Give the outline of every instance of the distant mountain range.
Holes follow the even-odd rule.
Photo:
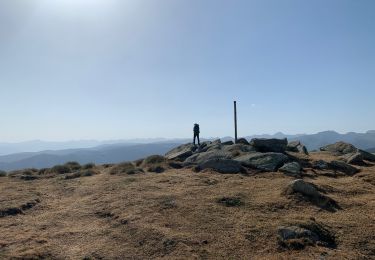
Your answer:
[[[26,168],[44,168],[51,167],[58,164],[62,164],[71,161],[76,161],[82,164],[93,162],[97,164],[112,163],[117,163],[125,161],[130,161],[156,154],[163,154],[180,144],[178,143],[156,143],[154,144],[139,144],[129,145],[131,144],[120,145],[116,144],[112,145],[106,145],[93,148],[73,149],[54,151],[31,152],[27,153],[20,153],[2,156],[0,156],[0,169],[7,171]]]
[[[97,164],[110,163],[116,163],[134,160],[154,154],[164,154],[179,144],[190,142],[192,139],[173,139],[156,138],[152,139],[115,140],[109,141],[97,141],[93,140],[85,141],[57,142],[53,142],[33,141],[13,144],[11,143],[0,143],[0,170],[5,170],[7,171],[26,168],[41,168],[50,167],[70,161],[76,161],[82,164],[92,162]],[[322,146],[340,141],[351,143],[357,147],[371,152],[375,152],[375,129],[364,133],[352,133],[341,134],[334,131],[327,131],[314,134],[308,134],[288,135],[281,133],[277,133],[273,135],[259,135],[247,136],[246,139],[259,138],[286,138],[290,141],[299,140],[310,150],[317,150]],[[232,137],[222,137],[222,141],[234,140]],[[215,138],[201,140],[211,140]]]

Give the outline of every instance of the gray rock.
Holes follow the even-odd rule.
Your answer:
[[[363,162],[363,157],[361,153],[359,152],[355,152],[357,153],[343,155],[341,158],[342,159],[347,163],[350,164],[361,165],[365,162]]]
[[[335,171],[338,171],[346,174],[347,175],[351,176],[359,172],[359,169],[356,168],[344,162],[340,161],[333,161],[329,163],[329,168]]]
[[[223,142],[222,145],[233,145],[234,143],[234,142],[230,140],[230,141]]]
[[[236,144],[240,144],[249,145],[249,142],[244,138],[241,138],[237,139],[237,140]]]
[[[278,231],[279,239],[284,240],[296,239],[305,238],[311,240],[312,242],[316,242],[319,241],[319,236],[310,230],[301,227],[295,226],[288,226],[286,227],[282,226],[278,228]]]
[[[362,155],[363,159],[368,161],[375,162],[375,155],[371,153],[361,150],[358,150],[358,152]]]
[[[290,162],[292,163],[288,163],[281,167],[279,170],[287,175],[298,176],[301,174],[301,169],[302,171],[301,165],[297,162]]]
[[[219,159],[231,159],[231,155],[228,153],[224,151],[218,150],[220,151],[209,151],[202,153],[197,153],[187,158],[184,163],[184,166],[193,165],[195,164],[199,165],[210,160]]]
[[[194,151],[197,150],[198,147],[194,145],[189,143],[190,144],[184,144],[177,147],[166,153],[165,156],[167,159],[174,160],[178,159],[179,160],[184,160],[193,154]]]
[[[288,143],[287,148],[286,150],[288,151],[302,153],[306,155],[308,155],[308,152],[306,147],[299,141],[293,141]]]
[[[261,139],[255,138],[251,140],[250,144],[259,152],[269,152],[282,153],[286,151],[287,145],[288,144],[287,139]]]
[[[285,155],[280,153],[251,153],[239,157],[234,159],[240,162],[244,165],[249,167],[253,167],[261,170],[273,172],[273,171],[277,171],[277,169],[285,163],[288,159],[289,158]]]
[[[239,144],[234,144],[232,145],[227,145],[222,148],[224,151],[234,153],[232,152],[245,153],[256,152],[255,148],[249,145]]]
[[[214,145],[221,144],[221,140],[219,139],[214,140],[211,144]]]
[[[212,169],[218,172],[231,174],[238,173],[240,172],[242,168],[241,164],[237,161],[230,159],[211,159],[209,160],[204,162],[198,165],[200,169]]]
[[[329,167],[329,163],[323,160],[319,160],[314,162],[313,163],[312,165],[314,169],[323,170],[327,170],[331,169]]]
[[[318,188],[313,184],[305,181],[301,179],[299,179],[292,181],[288,186],[286,192],[287,194],[298,193],[302,194],[303,195],[314,198],[318,198],[322,196],[318,190]]]
[[[358,149],[354,146],[351,144],[350,144],[343,142],[336,142],[338,143],[331,144],[320,148],[321,151],[325,151],[330,152],[337,155],[351,154],[356,153]]]

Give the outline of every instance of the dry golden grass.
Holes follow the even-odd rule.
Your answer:
[[[163,173],[147,173],[110,175],[111,168],[95,167],[99,174],[66,180],[60,174],[53,178],[42,178],[30,181],[7,177],[0,178],[0,210],[21,207],[29,202],[39,201],[29,208],[24,210],[22,214],[0,217],[0,259],[16,258],[77,259],[156,259],[160,258],[173,259],[373,259],[375,252],[375,166],[362,168],[361,172],[352,177],[328,177],[307,170],[304,179],[314,183],[326,190],[328,196],[336,200],[342,209],[336,212],[330,212],[293,197],[282,195],[285,188],[293,178],[279,173],[260,173],[252,175],[226,175],[208,171],[195,173],[187,169],[170,169]],[[328,248],[317,246],[306,247],[302,250],[287,250],[280,248],[277,242],[277,226],[309,221],[312,219],[327,226],[336,236],[337,248]],[[229,207],[223,202],[227,198],[236,198],[239,202]],[[323,154],[310,155],[314,160],[328,158]]]

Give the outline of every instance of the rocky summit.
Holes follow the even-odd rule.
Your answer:
[[[164,155],[156,155],[130,162],[99,165],[72,162],[43,169],[27,169],[9,172],[0,172],[0,259],[332,259],[373,259],[375,248],[374,236],[375,230],[375,163],[373,154],[367,153],[349,144],[342,142],[323,147],[320,151],[308,152],[300,141],[289,142],[285,139],[259,139],[222,142],[218,139],[197,145],[189,144],[180,145]]]

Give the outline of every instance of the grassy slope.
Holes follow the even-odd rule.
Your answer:
[[[267,173],[250,176],[217,174],[213,172],[194,173],[189,170],[171,170],[161,174],[150,173],[134,175],[108,175],[108,169],[99,168],[102,174],[70,180],[64,180],[60,177],[31,181],[25,181],[14,178],[0,178],[0,188],[1,192],[0,209],[19,206],[39,198],[40,203],[18,215],[0,218],[0,258],[19,257],[41,257],[66,259],[99,258],[109,259],[116,258],[148,259],[152,258],[189,259],[201,258],[218,259],[291,259],[318,259],[322,255],[329,259],[349,259],[368,258],[375,253],[375,166],[364,168],[362,172],[353,177],[332,178],[309,172],[304,178],[323,187],[329,196],[337,201],[343,209],[334,213],[328,212],[306,202],[281,195],[284,189],[293,178],[285,176],[280,173]],[[284,251],[277,246],[277,227],[295,221],[308,221],[311,217],[328,226],[336,233],[338,245],[336,249],[320,247],[309,247],[301,251]],[[241,198],[244,204],[238,207],[226,207],[216,202],[224,196]],[[317,154],[312,156],[323,159],[325,155]]]

